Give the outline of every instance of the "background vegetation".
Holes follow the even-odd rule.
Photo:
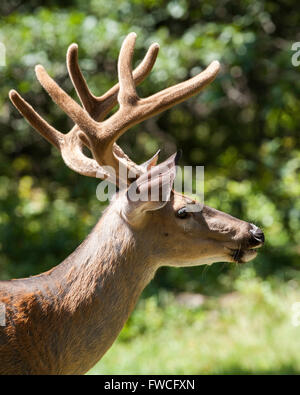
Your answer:
[[[64,89],[75,97],[64,62],[68,45],[73,42],[79,43],[80,63],[94,94],[100,95],[116,82],[116,62],[121,43],[127,33],[134,30],[138,35],[135,56],[136,65],[154,40],[160,43],[161,50],[153,71],[139,89],[140,96],[146,96],[197,73],[213,59],[219,59],[223,68],[216,81],[202,94],[134,128],[120,139],[122,147],[137,162],[144,161],[159,148],[163,149],[161,160],[179,148],[183,150],[182,165],[205,165],[205,198],[207,204],[261,226],[265,230],[266,244],[256,260],[244,267],[225,264],[185,269],[162,268],[144,293],[143,299],[123,331],[117,344],[90,373],[217,373],[261,372],[300,373],[300,358],[296,353],[300,328],[291,325],[291,305],[300,300],[299,276],[300,260],[300,110],[300,83],[299,68],[292,65],[292,43],[300,40],[300,10],[296,0],[274,1],[152,0],[91,1],[69,0],[63,3],[56,1],[27,1],[13,0],[0,3],[0,41],[6,46],[6,66],[0,67],[0,279],[29,276],[46,270],[63,260],[81,242],[98,219],[104,207],[96,198],[97,180],[79,176],[65,166],[58,152],[39,136],[19,115],[8,100],[8,89],[16,88],[57,130],[68,131],[72,125],[63,112],[55,106],[36,80],[33,67],[40,62]]]

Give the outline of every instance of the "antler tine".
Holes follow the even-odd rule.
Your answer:
[[[171,87],[165,89],[147,98],[139,98],[136,91],[132,74],[131,64],[136,37],[136,33],[130,33],[123,42],[119,57],[118,68],[120,88],[118,98],[120,109],[107,120],[102,123],[105,127],[105,133],[111,136],[113,143],[127,130],[132,126],[161,112],[185,100],[199,92],[210,83],[214,80],[220,68],[219,61],[213,61],[206,69],[196,76],[188,80]]]
[[[95,135],[99,128],[99,123],[93,120],[85,110],[76,102],[62,89],[58,85],[47,73],[43,66],[37,65],[35,69],[38,80],[51,97],[56,104],[72,119],[74,123],[78,125],[81,130],[91,135]]]
[[[133,79],[136,87],[143,82],[148,75],[151,71],[156,61],[159,50],[159,43],[153,43],[149,48],[143,60],[136,68],[133,72]],[[115,89],[114,96],[113,95],[114,101],[111,106],[107,110],[105,116],[109,112],[118,101],[118,95],[120,87],[119,82],[109,91],[103,96],[103,100],[107,97],[112,94],[112,90]]]
[[[111,110],[117,103],[117,97],[119,90],[119,82],[115,85],[104,94],[99,97],[94,96],[89,89],[79,66],[78,61],[78,48],[77,44],[71,44],[68,49],[67,54],[67,65],[70,77],[74,86],[83,106],[88,112],[92,118],[98,121],[102,121]],[[136,86],[142,82],[151,71],[155,62],[159,50],[159,46],[157,43],[153,43],[149,48],[143,60],[142,61],[133,72],[133,78]]]
[[[132,105],[139,100],[136,90],[132,71],[132,65],[131,67],[136,38],[136,34],[132,32],[125,39],[123,43],[119,54],[118,67],[119,84],[120,86],[118,97],[118,101],[121,107],[128,105]]]
[[[96,161],[85,156],[82,151],[82,143],[78,137],[77,133],[78,127],[76,126],[66,135],[60,132],[53,127],[38,114],[29,103],[24,100],[14,89],[9,92],[9,97],[13,104],[33,128],[45,138],[60,151],[64,161],[69,168],[82,175],[101,178],[102,176],[108,179],[109,175]]]
[[[67,53],[67,66],[69,74],[78,96],[80,99],[83,106],[89,114],[93,117],[92,113],[93,113],[97,99],[90,91],[88,87],[85,79],[80,69],[78,62],[78,45],[74,43],[69,46]]]
[[[145,119],[164,111],[169,108],[185,100],[198,93],[202,90],[214,80],[220,69],[220,63],[215,60],[203,71],[199,74],[192,78],[188,80],[173,86],[165,89],[145,99],[142,99],[142,107],[148,107],[146,117]]]
[[[9,95],[10,99],[14,105],[18,110],[33,127],[45,138],[52,144],[57,148],[60,149],[62,143],[64,138],[64,135],[46,122],[33,108],[33,107],[22,98],[15,90],[10,90]]]

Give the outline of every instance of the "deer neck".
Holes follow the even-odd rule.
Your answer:
[[[59,323],[63,351],[66,360],[62,360],[62,369],[67,369],[66,373],[82,373],[82,366],[86,371],[97,362],[112,344],[127,320],[144,288],[154,275],[156,269],[147,260],[142,248],[136,248],[137,240],[132,232],[117,213],[107,212],[102,218],[88,237],[64,262],[51,272],[49,280],[58,283],[59,309],[64,321]],[[76,365],[80,354],[80,365]],[[70,345],[66,339],[70,339]]]

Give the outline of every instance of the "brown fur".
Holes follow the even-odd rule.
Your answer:
[[[109,239],[104,231],[104,241],[99,236],[105,216],[89,236],[74,253],[56,268],[44,274],[25,279],[0,282],[0,301],[6,305],[6,327],[0,327],[0,353],[1,359],[0,374],[72,374],[83,373],[93,366],[110,346],[121,329],[143,288],[154,273],[148,265],[142,252],[133,252],[134,242],[128,230],[122,228],[123,221],[119,219],[119,223]],[[137,259],[143,261],[141,265],[135,264]],[[111,239],[115,239],[115,246],[111,245]]]

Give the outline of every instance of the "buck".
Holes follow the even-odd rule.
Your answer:
[[[100,98],[90,92],[78,64],[78,49],[76,43],[70,46],[67,53],[67,65],[70,76],[81,102],[82,107],[57,85],[41,65],[36,66],[36,77],[54,101],[73,121],[75,126],[65,135],[51,126],[14,90],[10,91],[10,98],[15,107],[38,132],[59,150],[66,165],[84,176],[108,178],[112,174],[106,169],[114,169],[117,186],[123,185],[88,236],[77,249],[60,264],[47,272],[27,278],[0,282],[0,301],[5,307],[5,326],[0,326],[0,374],[82,374],[88,371],[108,350],[118,335],[133,309],[142,291],[161,266],[180,266],[184,267],[222,262],[248,262],[256,256],[256,249],[264,243],[264,233],[256,226],[204,205],[200,211],[187,210],[188,206],[198,204],[194,200],[172,190],[178,157],[177,153],[158,165],[158,154],[142,165],[135,164],[116,143],[119,137],[132,126],[167,109],[199,92],[214,80],[219,70],[219,64],[216,60],[197,76],[146,98],[137,97],[136,87],[149,73],[155,62],[159,47],[157,43],[151,45],[144,59],[133,72],[131,66],[136,37],[135,33],[130,33],[123,42],[118,59],[118,83]],[[159,198],[154,201],[147,199],[131,200],[129,192],[134,188],[147,194],[155,185],[159,191]],[[136,175],[125,179],[122,175],[124,169]],[[118,103],[119,109],[107,119],[108,114]],[[89,158],[84,151],[86,145],[93,156]]]

